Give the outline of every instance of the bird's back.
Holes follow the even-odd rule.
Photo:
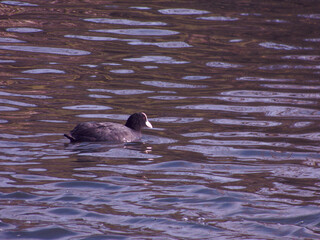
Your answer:
[[[129,142],[138,140],[141,136],[141,133],[133,130],[121,124],[116,123],[104,122],[84,122],[79,124],[70,132],[70,136],[66,135],[70,140],[72,142],[95,141],[118,142]]]

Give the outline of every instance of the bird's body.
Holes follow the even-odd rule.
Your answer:
[[[141,137],[141,128],[146,126],[147,127],[152,128],[152,126],[148,120],[145,113],[135,113],[129,117],[125,125],[117,123],[107,122],[86,122],[80,123],[68,134],[63,134],[72,142],[93,142],[100,141],[117,143],[128,142],[133,142],[139,140]]]

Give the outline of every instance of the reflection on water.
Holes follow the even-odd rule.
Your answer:
[[[33,52],[40,53],[52,54],[67,55],[85,55],[90,54],[90,52],[81,50],[70,49],[62,48],[43,47],[27,46],[12,46],[0,45],[0,49],[6,50],[21,51],[30,52],[35,53]]]
[[[1,25],[0,63],[2,70],[0,76],[0,194],[0,239],[154,239],[228,239],[318,239],[320,210],[319,193],[320,121],[319,100],[319,25],[320,17],[313,2],[297,3],[293,1],[250,2],[246,1],[228,3],[224,1],[109,3],[102,1],[87,2],[74,0],[64,3],[33,1],[0,1]],[[124,123],[131,113],[145,111],[155,128],[144,130],[141,142],[111,145],[102,142],[69,144],[63,135],[77,123],[84,121],[109,121]]]
[[[33,28],[7,28],[6,31],[11,32],[27,33],[32,33],[39,32],[43,31],[41,29]]]
[[[184,15],[202,14],[204,14],[210,13],[209,11],[193,9],[179,8],[171,8],[169,9],[162,9],[158,10],[159,12],[163,14]]]
[[[142,29],[109,29],[91,30],[95,32],[108,33],[121,34],[126,35],[149,36],[154,36],[169,35],[178,34],[178,32],[169,30],[155,29],[149,29],[146,28]]]
[[[179,61],[175,60],[171,57],[165,56],[141,56],[143,57],[135,58],[126,58],[122,59],[125,61],[134,62],[152,62],[162,64],[185,64],[190,62],[184,61]]]
[[[162,26],[167,25],[166,23],[162,22],[154,22],[138,21],[125,19],[121,19],[103,18],[88,18],[83,20],[86,21],[97,23],[116,24],[126,25],[137,26]]]

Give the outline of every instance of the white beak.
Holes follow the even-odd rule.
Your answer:
[[[147,119],[145,123],[148,128],[153,128],[152,124],[151,124]]]

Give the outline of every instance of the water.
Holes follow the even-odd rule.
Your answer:
[[[317,10],[318,1],[256,1],[226,1],[126,2],[86,1],[50,2],[32,1],[1,1],[0,63],[1,67],[0,86],[0,193],[1,239],[282,239],[320,239],[319,124],[320,75],[319,34],[320,15]],[[146,130],[141,143],[110,145],[103,143],[89,143],[71,144],[62,136],[79,122],[90,120],[124,122],[129,114],[144,110],[155,128]]]

